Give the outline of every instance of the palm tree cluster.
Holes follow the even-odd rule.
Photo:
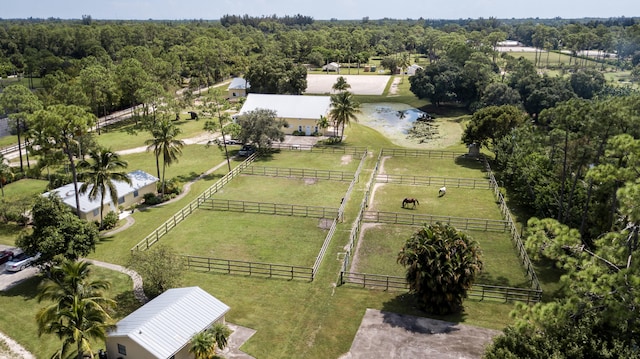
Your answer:
[[[39,310],[36,316],[39,329],[37,334],[54,334],[63,341],[61,346],[51,358],[59,359],[75,357],[81,359],[88,353],[93,359],[93,351],[90,345],[90,340],[105,339],[107,329],[111,327],[112,320],[109,314],[109,309],[115,306],[115,302],[105,296],[105,292],[110,286],[109,282],[101,280],[90,280],[90,262],[77,262],[66,260],[59,265],[52,267],[48,277],[40,284],[37,298],[38,302],[48,302],[47,306]]]
[[[352,93],[348,91],[343,91],[331,96],[331,108],[329,112],[329,117],[333,123],[334,129],[340,129],[340,141],[343,140],[345,125],[349,125],[351,121],[357,122],[357,118],[356,114],[360,112],[360,103],[355,100]]]
[[[216,358],[216,347],[222,350],[228,345],[228,339],[231,334],[231,330],[223,323],[215,323],[212,327],[193,336],[191,340],[191,346],[189,350],[190,353],[194,354],[195,359],[211,359]]]
[[[148,146],[146,150],[153,150],[156,159],[157,177],[161,179],[162,185],[162,194],[164,194],[166,186],[165,177],[166,167],[178,161],[178,156],[182,154],[182,148],[185,144],[184,141],[178,139],[178,137],[181,133],[181,129],[174,124],[169,120],[165,118],[158,121],[151,127],[149,131],[153,137],[144,143]],[[162,176],[160,174],[159,158],[162,156],[163,161]]]

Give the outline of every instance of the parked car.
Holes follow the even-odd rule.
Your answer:
[[[250,145],[243,145],[243,147],[239,150],[238,155],[241,156],[249,156],[254,153],[256,152],[256,148],[254,146]]]
[[[1,265],[7,262],[13,258],[14,254],[12,251],[7,250],[3,250],[1,251],[0,252],[0,265]]]
[[[9,271],[16,272],[20,271],[31,265],[36,260],[40,257],[39,253],[34,256],[27,255],[26,253],[22,253],[15,256],[10,260],[6,262],[5,266],[5,270]]]

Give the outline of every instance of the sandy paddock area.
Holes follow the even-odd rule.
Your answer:
[[[387,84],[392,77],[388,75],[356,75],[334,74],[307,74],[307,88],[305,93],[310,94],[327,94],[334,93],[332,86],[336,83],[338,76],[343,76],[351,87],[349,91],[358,95],[382,95]]]

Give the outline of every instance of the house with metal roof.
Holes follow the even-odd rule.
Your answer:
[[[106,345],[108,359],[182,359],[193,358],[189,351],[191,337],[209,328],[215,323],[219,322],[224,323],[226,313],[230,310],[228,306],[199,287],[189,287],[171,289],[158,296],[117,323],[115,328],[107,334]]]
[[[275,111],[278,119],[282,119],[286,121],[288,126],[283,129],[284,133],[289,135],[295,132],[307,135],[313,135],[320,132],[317,123],[321,116],[328,116],[331,104],[331,98],[327,96],[282,95],[272,94],[258,94],[250,93],[241,110],[235,117],[239,116],[258,109],[267,109]]]
[[[414,63],[406,69],[405,74],[409,76],[413,76],[418,70],[422,70],[423,68],[423,67],[419,65]]]
[[[331,62],[323,66],[322,67],[322,71],[329,72],[329,71],[333,72],[337,72],[339,73],[341,67],[339,63],[335,62]]]
[[[145,193],[156,193],[156,183],[160,180],[152,175],[140,170],[136,170],[127,174],[132,183],[130,184],[120,181],[113,181],[118,194],[117,204],[114,204],[108,191],[105,196],[103,211],[105,215],[111,211],[118,211],[119,207],[126,208],[143,200]],[[80,206],[80,218],[90,221],[100,221],[100,212],[101,200],[100,196],[94,199],[89,199],[89,193],[93,185],[90,185],[87,191],[79,196]],[[73,183],[71,183],[42,194],[45,196],[57,195],[61,198],[63,202],[75,212],[76,208],[75,192]],[[83,182],[78,182],[79,189]]]
[[[230,84],[227,89],[228,93],[228,100],[232,101],[236,100],[242,97],[247,97],[247,91],[250,87],[249,82],[243,78],[237,77],[233,78]]]

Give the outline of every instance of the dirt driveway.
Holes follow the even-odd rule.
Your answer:
[[[332,88],[339,76],[343,76],[351,87],[350,87],[349,91],[358,95],[382,95],[387,84],[392,77],[388,75],[354,75],[332,74],[309,74],[307,77],[307,88],[305,93],[310,94],[328,94],[333,93]]]

